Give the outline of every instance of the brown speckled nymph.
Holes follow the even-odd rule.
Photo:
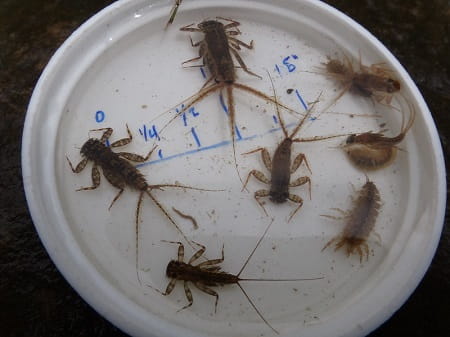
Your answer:
[[[360,263],[365,255],[368,261],[369,251],[367,240],[375,225],[381,205],[380,193],[375,184],[371,181],[367,180],[365,184],[361,189],[356,200],[354,200],[353,209],[346,211],[338,210],[345,215],[341,218],[326,215],[324,216],[336,219],[342,219],[346,220],[346,224],[341,233],[327,242],[322,251],[335,242],[335,251],[345,246],[347,256],[357,253],[360,257]]]

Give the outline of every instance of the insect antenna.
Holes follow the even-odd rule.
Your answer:
[[[239,278],[239,277],[242,272],[246,266],[256,250],[264,238],[269,229],[275,220],[272,217],[272,220],[265,230],[263,234],[260,238],[252,251],[242,267],[238,274],[236,275],[240,280],[236,283],[242,291],[245,296],[258,315],[264,322],[267,326],[277,334],[280,333],[267,321],[259,310],[245,291],[239,282],[242,281],[293,281],[308,280],[312,280],[323,279],[323,277],[318,278],[302,279],[247,279],[243,279]]]
[[[319,100],[319,99],[322,94],[322,91],[318,96],[317,98],[308,109],[305,115],[298,124],[293,131],[290,136],[290,138],[294,137],[298,132],[305,122],[309,116],[310,116],[315,105]]]

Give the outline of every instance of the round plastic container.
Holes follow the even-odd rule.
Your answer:
[[[177,258],[178,245],[161,240],[184,242],[186,262],[195,253],[161,211],[146,195],[143,199],[139,225],[138,280],[136,266],[136,238],[135,215],[139,193],[127,187],[109,211],[109,205],[118,192],[101,173],[101,184],[96,190],[76,191],[80,187],[91,186],[92,162],[78,174],[72,172],[65,156],[75,165],[81,160],[80,149],[89,137],[100,138],[104,132],[92,129],[113,128],[110,143],[127,137],[126,124],[134,137],[130,144],[112,150],[146,155],[156,143],[157,147],[149,161],[137,165],[150,184],[181,184],[214,191],[168,188],[152,192],[189,238],[206,246],[205,259],[219,259],[224,244],[223,271],[237,274],[271,221],[271,227],[240,276],[244,278],[320,278],[311,281],[271,282],[248,281],[240,283],[263,316],[283,336],[364,336],[382,323],[402,305],[422,278],[435,251],[441,231],[445,206],[444,164],[436,130],[426,104],[408,74],[384,46],[354,21],[319,1],[183,1],[173,25],[164,30],[173,1],[132,0],[114,3],[81,26],[58,50],[42,74],[29,106],[23,139],[23,179],[30,211],[45,248],[68,281],[90,305],[121,329],[134,336],[270,336],[276,334],[261,319],[236,284],[213,288],[220,296],[215,314],[213,297],[192,286],[193,306],[179,311],[187,302],[181,280],[167,297],[147,285],[164,291],[169,281],[164,272],[169,261]],[[360,54],[363,65],[379,63],[393,71],[401,84],[401,93],[417,112],[413,127],[399,145],[398,156],[391,166],[367,174],[380,191],[381,206],[372,235],[368,237],[369,257],[361,260],[358,253],[347,257],[344,249],[322,248],[344,229],[345,220],[331,219],[320,215],[341,216],[331,208],[352,209],[352,199],[367,180],[365,174],[351,165],[342,149],[345,137],[293,145],[293,156],[304,152],[312,172],[303,163],[291,178],[311,177],[311,198],[307,183],[289,190],[303,200],[303,205],[289,222],[296,203],[275,204],[263,197],[267,216],[254,197],[255,192],[270,188],[252,177],[244,192],[234,164],[229,121],[218,92],[209,95],[163,128],[181,107],[180,102],[200,90],[209,75],[206,68],[182,66],[182,62],[198,56],[198,49],[191,46],[189,35],[195,43],[204,37],[201,33],[180,31],[179,27],[220,16],[240,22],[241,42],[255,41],[253,51],[242,47],[239,53],[250,70],[262,76],[262,80],[236,67],[239,82],[273,96],[270,74],[279,100],[302,114],[317,99],[312,115],[299,131],[298,138],[384,130],[388,137],[400,133],[402,112],[348,92],[325,112],[321,112],[339,92],[339,83],[326,77],[320,69],[328,58],[351,57],[357,66]],[[236,128],[236,161],[243,180],[252,169],[270,176],[259,153],[243,154],[263,146],[272,154],[283,137],[274,105],[235,88]],[[286,124],[295,126],[300,116],[280,110]],[[172,207],[195,218],[199,228],[175,213]],[[395,95],[391,105],[406,110]]]

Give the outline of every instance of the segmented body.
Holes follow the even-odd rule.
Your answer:
[[[178,184],[166,184],[150,185],[140,171],[129,162],[130,161],[141,163],[148,160],[156,147],[155,147],[144,157],[133,153],[123,152],[116,153],[112,151],[112,148],[123,146],[130,143],[133,137],[127,125],[128,137],[114,142],[109,146],[105,146],[105,142],[109,139],[113,132],[113,128],[103,128],[90,131],[105,131],[100,139],[90,138],[83,145],[80,151],[83,158],[75,168],[67,157],[66,158],[71,168],[74,173],[80,173],[86,166],[88,162],[93,161],[92,174],[92,186],[80,188],[76,191],[91,190],[97,189],[100,184],[100,177],[99,166],[102,170],[104,176],[110,184],[119,189],[119,191],[110,204],[109,210],[122,194],[126,187],[139,191],[140,193],[135,212],[136,253],[136,267],[137,277],[140,283],[138,268],[139,244],[139,215],[144,195],[147,194],[155,204],[186,240],[190,245],[190,242],[183,232],[164,207],[152,194],[152,189],[161,189],[164,187],[170,187],[196,189],[192,187]]]
[[[238,276],[222,271],[220,266],[216,266],[211,268],[211,266],[196,266],[183,262],[173,260],[169,262],[169,263],[166,269],[166,273],[167,277],[171,278],[175,278],[179,280],[194,282],[199,282],[200,279],[202,283],[208,286],[222,286],[226,284],[235,284],[240,280]]]
[[[381,201],[380,194],[377,187],[373,182],[368,180],[359,192],[357,199],[354,202],[353,208],[346,212],[340,211],[344,213],[343,219],[346,221],[345,227],[339,235],[333,238],[324,246],[322,250],[325,249],[333,243],[335,243],[335,251],[344,246],[347,256],[357,253],[360,257],[360,262],[365,255],[368,260],[369,252],[369,248],[367,242],[368,237],[372,232],[376,222],[381,205]],[[336,219],[336,217],[326,216]]]
[[[410,116],[406,126],[402,126],[401,132],[396,136],[392,137],[388,137],[380,133],[367,132],[365,133],[352,135],[347,138],[346,143],[343,148],[352,163],[357,167],[364,170],[375,170],[383,168],[391,164],[395,159],[397,152],[397,145],[405,139],[406,134],[413,125],[415,118],[415,111],[414,107],[410,106]]]
[[[210,72],[212,77],[218,83],[222,82],[231,84],[235,82],[236,78],[236,74],[230,48],[228,37],[224,26],[220,21],[209,20],[201,23],[197,26],[205,33],[204,38],[200,43],[199,53]]]
[[[272,201],[275,203],[283,203],[287,201],[290,195],[289,190],[289,186],[291,182],[291,160],[292,144],[293,142],[291,137],[286,137],[280,144],[277,148],[273,156],[272,164],[271,177],[271,184],[269,193],[271,202]],[[305,177],[305,182],[309,181]]]
[[[279,105],[288,110],[293,111],[293,110],[279,103],[273,98],[260,91],[236,82],[236,67],[233,57],[238,63],[240,68],[247,73],[261,79],[260,76],[250,71],[240,56],[238,52],[243,47],[249,49],[253,49],[253,40],[248,45],[234,37],[242,33],[236,28],[241,24],[239,22],[229,19],[219,18],[228,22],[226,25],[221,22],[216,20],[206,20],[197,25],[197,28],[192,28],[192,24],[181,28],[182,31],[196,32],[200,32],[204,34],[204,39],[196,43],[191,43],[194,47],[199,46],[199,56],[183,63],[202,59],[204,64],[208,69],[211,76],[205,83],[200,91],[191,99],[186,103],[184,107],[174,118],[181,114],[194,104],[198,102],[212,93],[218,91],[226,90],[227,102],[227,110],[229,117],[229,122],[231,133],[233,153],[236,170],[241,181],[242,180],[237,169],[235,143],[235,106],[233,93],[233,89],[238,89],[249,93],[255,96]],[[206,85],[213,80],[216,82],[208,86]]]
[[[128,161],[118,155],[98,139],[91,138],[83,145],[80,152],[87,159],[94,162],[94,164],[101,167],[105,176],[112,185],[124,188],[127,186],[140,191],[145,191],[150,187],[142,173]]]
[[[399,91],[401,87],[399,81],[394,78],[391,71],[385,67],[378,64],[374,64],[370,66],[365,66],[359,62],[359,71],[354,70],[351,60],[345,55],[345,60],[341,61],[337,59],[331,59],[325,64],[325,74],[341,83],[342,89],[341,91],[333,101],[334,104],[347,90],[364,97],[370,97],[380,102],[390,103],[392,98],[392,94]]]
[[[394,146],[403,140],[404,134],[402,136],[395,139],[386,137],[381,134],[371,133],[365,133],[363,134],[349,136],[344,146],[344,150],[353,164],[358,167],[365,170],[375,170],[383,168],[391,164],[395,158],[397,153],[397,148]]]
[[[272,220],[241,268],[238,274],[235,275],[222,271],[220,265],[224,260],[224,246],[222,246],[222,253],[220,258],[211,260],[207,260],[195,265],[192,264],[201,257],[202,257],[206,249],[203,245],[193,242],[201,248],[190,258],[188,262],[184,262],[184,246],[181,242],[173,241],[164,241],[166,242],[178,244],[178,259],[170,261],[166,268],[166,274],[170,281],[164,292],[150,286],[161,294],[165,296],[169,295],[173,290],[177,281],[183,281],[185,294],[189,303],[178,311],[191,307],[193,303],[193,298],[192,293],[189,287],[189,282],[202,292],[215,297],[215,313],[217,309],[219,294],[210,287],[222,286],[229,284],[235,284],[240,288],[247,299],[258,315],[268,327],[278,334],[278,333],[264,317],[240,284],[241,281],[297,281],[322,279],[323,277],[304,279],[259,279],[239,278],[247,264],[266,234],[273,222]]]

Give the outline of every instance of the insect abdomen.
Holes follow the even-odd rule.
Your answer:
[[[271,182],[270,196],[272,201],[278,203],[282,203],[286,201],[289,195],[289,191],[291,158],[291,153],[292,139],[287,138],[279,145],[274,154],[272,163]]]
[[[358,198],[355,202],[355,206],[349,218],[349,222],[345,228],[343,236],[347,238],[364,239],[368,237],[374,226],[377,218],[380,206],[380,197],[378,189],[373,182],[369,181],[363,187]]]

